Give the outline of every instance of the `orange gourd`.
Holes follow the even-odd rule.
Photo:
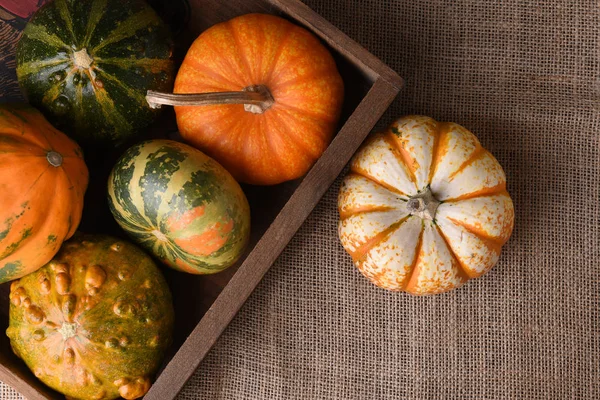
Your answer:
[[[88,182],[88,172],[80,149],[77,144],[55,128],[36,110],[28,106],[2,105],[0,109],[0,210],[0,283],[19,278],[40,268],[54,256],[64,241],[73,235],[79,224],[82,212],[84,195]]]
[[[335,130],[340,115],[344,92],[343,83],[331,54],[310,32],[279,17],[261,14],[248,14],[214,26],[199,36],[189,50],[177,75],[174,93],[194,93],[248,91],[265,95],[265,101],[259,104],[225,104],[202,106],[175,106],[178,127],[183,138],[221,163],[237,180],[253,184],[268,185],[298,178],[305,174],[327,147]]]

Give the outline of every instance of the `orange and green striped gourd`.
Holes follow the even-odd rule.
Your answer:
[[[166,264],[174,269],[194,274],[209,274],[218,272],[231,266],[241,255],[249,239],[250,227],[250,214],[248,202],[238,183],[220,164],[193,147],[171,140],[149,140],[136,145],[127,150],[114,167],[109,178],[108,187],[109,206],[117,222],[134,240]]]

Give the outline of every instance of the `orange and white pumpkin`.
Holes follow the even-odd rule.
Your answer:
[[[340,240],[360,271],[376,285],[386,289],[422,295],[441,293],[458,287],[468,280],[482,275],[497,263],[502,247],[511,235],[514,221],[513,203],[506,189],[506,177],[499,163],[479,142],[473,134],[458,124],[438,122],[426,116],[406,116],[393,123],[386,132],[373,135],[356,154],[351,164],[351,170],[342,183],[338,201]]]

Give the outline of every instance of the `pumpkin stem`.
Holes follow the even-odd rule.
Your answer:
[[[441,203],[434,197],[429,187],[428,186],[425,190],[410,198],[406,204],[407,210],[410,214],[416,215],[424,219],[434,220],[435,214],[438,207]]]
[[[159,108],[163,105],[182,106],[195,106],[208,105],[231,104],[243,104],[246,111],[256,114],[260,114],[264,112],[274,104],[274,100],[269,90],[263,85],[256,85],[254,86],[249,86],[238,92],[219,92],[184,94],[175,94],[152,91],[147,91],[146,100],[151,108]]]

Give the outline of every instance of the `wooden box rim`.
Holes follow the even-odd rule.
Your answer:
[[[265,0],[276,10],[288,16],[311,31],[367,74],[373,83],[367,93],[338,132],[328,148],[303,179],[266,231],[173,357],[160,373],[144,399],[149,400],[173,400],[181,390],[266,273],[363,141],[397,95],[404,83],[401,77],[384,63],[299,0]],[[0,356],[0,380],[13,387],[29,400],[41,400],[52,399],[28,383],[24,377],[4,365]]]

